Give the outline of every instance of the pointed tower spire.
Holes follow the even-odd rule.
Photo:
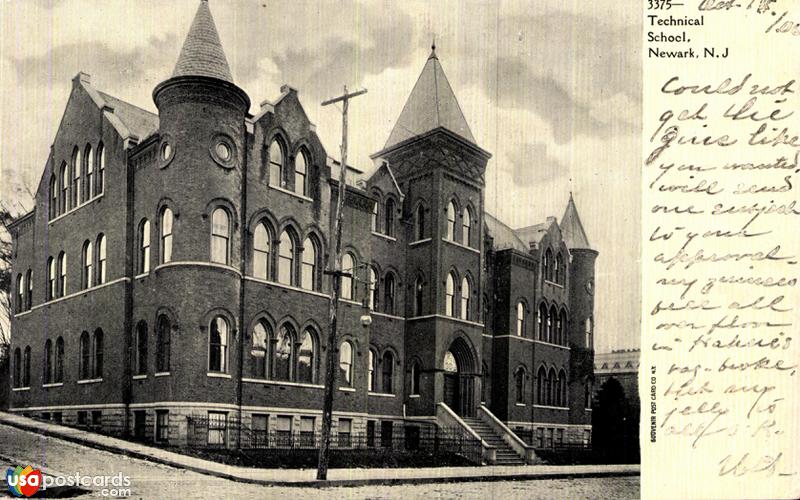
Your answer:
[[[459,136],[473,145],[477,145],[442,67],[436,52],[435,39],[431,49],[431,53],[383,149],[388,149],[406,140],[426,133],[441,127]]]
[[[188,34],[185,40],[177,62],[171,77],[192,76],[210,77],[232,83],[233,79],[207,0],[201,0]]]
[[[571,192],[569,200],[563,217],[560,226],[564,241],[569,249],[592,249],[585,232],[584,228],[582,224]]]

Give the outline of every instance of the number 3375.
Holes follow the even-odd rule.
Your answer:
[[[669,10],[673,7],[672,0],[648,0],[648,10]]]

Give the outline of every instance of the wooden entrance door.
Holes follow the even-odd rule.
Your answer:
[[[444,382],[444,400],[445,404],[458,414],[460,414],[460,383],[458,375],[454,373],[445,373]]]

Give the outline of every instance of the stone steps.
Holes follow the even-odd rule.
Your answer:
[[[525,465],[524,458],[519,456],[519,454],[511,448],[505,440],[492,429],[489,425],[478,418],[463,418],[463,421],[488,444],[496,449],[496,465]]]

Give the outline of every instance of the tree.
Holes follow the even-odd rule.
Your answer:
[[[598,392],[592,415],[593,439],[593,448],[602,461],[608,463],[634,463],[639,461],[638,423],[639,417],[629,402],[622,386],[616,378],[611,377],[603,384]]]

